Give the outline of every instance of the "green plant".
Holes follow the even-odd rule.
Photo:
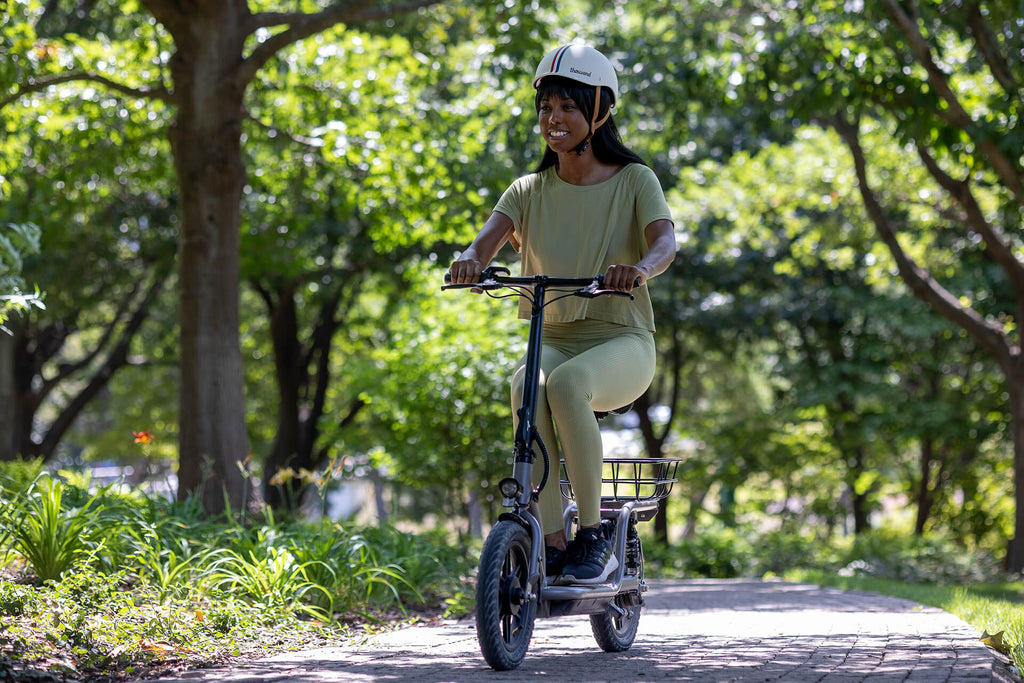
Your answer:
[[[34,574],[42,581],[56,580],[76,562],[99,553],[111,531],[102,524],[107,509],[102,500],[102,491],[92,496],[79,508],[65,509],[63,502],[65,488],[62,482],[43,473],[22,495],[16,497],[4,514],[0,515],[0,545],[8,547],[26,560]]]
[[[259,556],[251,550],[246,556],[233,550],[225,550],[211,565],[210,583],[213,588],[224,591],[239,591],[256,603],[274,610],[294,610],[325,620],[330,619],[317,606],[303,599],[307,593],[315,592],[327,595],[326,589],[307,579],[306,570],[309,563],[299,563],[292,552],[284,548],[270,547],[265,555]]]
[[[723,528],[700,534],[694,538],[684,540],[669,548],[652,548],[649,554],[645,546],[645,554],[650,556],[652,564],[656,565],[656,571],[668,575],[689,577],[698,576],[713,578],[729,578],[752,575],[756,566],[754,547],[750,541],[735,529]]]
[[[75,559],[65,571],[36,586],[0,581],[0,648],[0,676],[21,680],[27,668],[38,667],[59,678],[122,680],[157,671],[160,662],[178,658],[196,667],[244,654],[338,643],[369,622],[394,623],[398,612],[410,620],[407,607],[427,605],[450,615],[467,612],[473,600],[465,579],[476,559],[439,533],[409,534],[390,527],[361,528],[333,523],[313,523],[268,515],[219,522],[204,518],[195,505],[152,498],[124,497],[111,491],[89,492],[43,476],[2,510],[0,550],[18,552],[29,537],[63,539],[68,532],[77,532],[81,545],[53,543]],[[51,531],[26,532],[34,518]],[[120,564],[117,571],[110,570],[115,556]]]
[[[838,566],[818,565],[824,568],[834,568],[845,574],[895,579],[913,583],[948,583],[992,581],[1001,575],[1001,569],[994,557],[985,551],[965,548],[940,535],[921,536],[904,534],[894,530],[881,529],[857,535],[848,548],[837,553],[836,562]]]
[[[203,558],[207,553],[195,551],[187,538],[181,538],[171,542],[176,547],[165,547],[154,530],[150,526],[144,535],[135,542],[135,552],[131,558],[133,564],[137,565],[139,580],[148,583],[156,592],[159,601],[163,603],[183,592],[190,592],[196,589],[197,567],[203,566]]]
[[[468,588],[456,588],[449,597],[444,598],[443,603],[445,607],[443,615],[446,618],[463,616],[472,612],[475,605],[475,592]]]
[[[7,616],[19,616],[25,613],[28,608],[34,603],[34,595],[32,591],[25,587],[6,581],[0,580],[0,615]]]
[[[342,615],[357,614],[370,619],[370,608],[394,605],[405,611],[403,597],[422,598],[418,590],[404,575],[405,570],[385,548],[378,549],[362,534],[345,532],[340,526],[334,526],[331,534],[323,534],[308,542],[293,542],[292,548],[303,561],[318,584],[330,593],[333,611]]]
[[[43,462],[41,458],[24,459],[20,457],[14,460],[0,462],[0,497],[7,498],[12,498],[24,492],[39,477],[43,470]]]

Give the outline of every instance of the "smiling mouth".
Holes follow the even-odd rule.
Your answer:
[[[548,137],[557,139],[561,139],[566,137],[570,134],[566,131],[551,131],[548,135]]]

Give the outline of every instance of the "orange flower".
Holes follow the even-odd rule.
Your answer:
[[[153,436],[151,430],[147,430],[142,432],[137,432],[133,431],[132,433],[134,437],[134,442],[138,444],[147,444],[153,441]]]

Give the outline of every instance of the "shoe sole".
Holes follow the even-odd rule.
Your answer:
[[[590,578],[578,579],[574,576],[570,574],[563,574],[555,579],[555,583],[558,585],[574,584],[579,585],[589,585],[602,583],[606,581],[610,575],[618,566],[618,561],[614,555],[612,555],[601,574],[596,577]]]

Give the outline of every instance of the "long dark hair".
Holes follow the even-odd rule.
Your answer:
[[[535,110],[539,112],[541,101],[552,96],[570,99],[574,101],[587,121],[592,121],[595,102],[595,88],[567,78],[554,76],[544,78],[539,85],[535,98]],[[620,165],[635,163],[647,165],[645,161],[623,143],[613,118],[610,114],[606,121],[593,134],[589,142],[597,159],[605,163]],[[535,170],[538,173],[558,163],[557,154],[548,147]],[[602,87],[598,120],[610,110],[612,102],[612,94],[607,87]]]

